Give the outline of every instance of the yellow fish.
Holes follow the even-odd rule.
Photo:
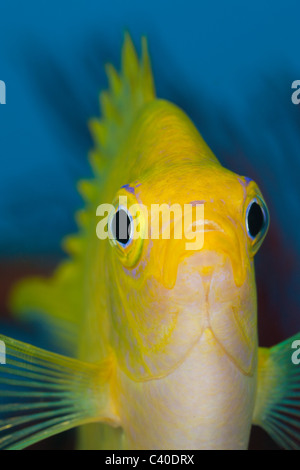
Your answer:
[[[12,309],[24,319],[36,311],[54,333],[58,344],[69,348],[70,358],[39,349],[2,336],[0,352],[0,449],[20,449],[65,430],[79,426],[79,449],[247,449],[252,424],[262,426],[279,445],[285,448],[299,448],[300,426],[300,368],[292,360],[296,337],[270,349],[259,349],[257,335],[257,309],[254,258],[267,232],[269,221],[268,209],[256,182],[223,168],[185,113],[173,104],[156,98],[146,40],[142,42],[142,60],[138,59],[130,37],[126,35],[122,55],[121,74],[108,65],[109,90],[100,95],[102,118],[89,122],[96,146],[89,156],[94,174],[93,180],[80,182],[79,188],[85,200],[85,209],[77,214],[78,234],[67,238],[64,245],[70,257],[59,266],[52,279],[27,279],[17,286],[11,300]],[[204,206],[204,218],[195,221],[182,237],[175,237],[175,215],[162,225],[160,234],[169,227],[170,237],[152,237],[143,207],[149,209],[155,205],[168,207],[189,205],[193,215],[198,205]],[[191,234],[203,233],[203,246],[186,249]],[[120,219],[144,236],[135,237],[132,230],[120,238]],[[114,234],[114,239],[96,237],[101,228]],[[113,211],[99,214],[100,204],[113,204]]]

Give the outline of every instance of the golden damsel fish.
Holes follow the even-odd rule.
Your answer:
[[[257,184],[222,167],[185,113],[173,104],[156,98],[146,40],[142,42],[142,60],[138,59],[130,38],[126,35],[122,56],[121,74],[108,65],[109,90],[100,95],[102,118],[89,122],[95,145],[90,157],[94,179],[80,182],[79,186],[86,208],[77,214],[78,233],[65,239],[64,246],[69,255],[50,279],[37,278],[23,281],[15,288],[11,301],[12,310],[25,319],[36,312],[54,334],[58,345],[68,346],[70,358],[48,352],[0,335],[6,351],[6,364],[0,365],[0,449],[19,449],[68,429],[80,426],[79,447],[98,449],[247,449],[252,423],[261,426],[284,448],[298,448],[300,435],[300,367],[291,362],[293,338],[270,349],[259,349],[257,335],[257,302],[253,260],[267,232],[269,221],[267,206]],[[201,203],[204,207],[204,220],[192,226],[204,234],[204,245],[199,249],[186,250],[187,236],[166,238],[134,237],[130,231],[125,241],[115,230],[115,240],[96,237],[96,224],[118,224],[121,218],[149,235],[143,210],[131,214],[130,207],[148,207],[157,204],[196,206]],[[102,219],[96,216],[98,205],[114,204],[114,211]],[[174,221],[171,217],[169,224],[171,236],[174,231]],[[125,208],[118,202],[123,197],[129,202]]]

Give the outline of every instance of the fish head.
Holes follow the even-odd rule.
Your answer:
[[[268,209],[261,193],[255,182],[223,168],[185,117],[180,122],[181,114],[176,116],[174,129],[164,118],[157,141],[166,154],[160,159],[155,159],[151,153],[160,151],[154,146],[147,157],[148,167],[144,167],[138,178],[126,182],[115,194],[112,211],[107,221],[111,235],[107,261],[110,290],[109,299],[112,327],[112,341],[122,369],[135,380],[147,380],[164,376],[179,366],[200,340],[205,330],[209,329],[225,355],[246,375],[253,374],[257,345],[257,316],[255,279],[253,259],[267,232],[269,221]],[[126,227],[124,239],[119,238],[121,226]],[[176,152],[172,151],[176,137]],[[177,131],[183,128],[183,136]]]

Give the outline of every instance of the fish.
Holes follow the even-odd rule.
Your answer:
[[[146,38],[142,38],[142,53],[139,57],[128,32],[123,44],[120,73],[110,63],[106,68],[110,88],[100,94],[101,116],[90,120],[89,127],[95,144],[88,157],[94,175],[88,180],[79,181],[78,188],[84,200],[84,208],[76,213],[78,232],[63,239],[63,246],[68,256],[49,278],[38,277],[21,280],[13,290],[9,304],[17,319],[28,322],[34,314],[45,324],[56,343],[58,352],[62,344],[67,355],[41,349],[1,335],[0,368],[0,449],[19,450],[69,429],[78,428],[78,448],[120,450],[248,449],[252,425],[262,427],[281,448],[300,449],[300,368],[292,359],[300,333],[271,348],[261,348],[258,343],[257,304],[254,258],[267,234],[270,220],[266,201],[255,182],[222,166],[185,112],[173,103],[157,97]],[[176,217],[171,210],[175,205],[191,207],[191,215],[197,215],[196,207],[203,207],[202,218],[193,220],[181,237],[175,237],[175,225],[184,223],[183,216]],[[145,209],[155,206],[169,208],[170,216],[159,228],[158,237],[153,237]],[[202,244],[187,248],[192,236],[203,235]],[[121,220],[125,221],[127,236],[120,236]],[[169,236],[162,236],[169,228]]]

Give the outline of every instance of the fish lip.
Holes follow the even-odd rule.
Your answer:
[[[209,211],[208,216],[204,220],[202,219],[194,221],[190,227],[189,226],[188,232],[192,232],[195,233],[203,231],[205,235],[214,232],[219,234],[222,240],[227,242],[229,246],[229,249],[225,250],[223,254],[229,254],[230,257],[234,249],[238,249],[238,254],[240,258],[242,258],[240,242],[240,238],[238,233],[241,229],[239,225],[230,217],[223,216],[216,212]],[[204,250],[205,248],[205,238],[204,240]],[[220,251],[217,248],[216,251]],[[223,250],[220,250],[221,253]]]
[[[200,232],[203,228],[204,227],[204,232],[209,232],[214,231],[223,232],[224,234],[224,231],[220,225],[214,221],[210,219],[203,219],[205,220],[200,220],[193,223],[192,226],[194,232]]]
[[[202,218],[192,222],[192,224],[188,227],[188,231],[192,231],[195,232],[199,231],[210,232],[219,232],[224,234],[228,239],[231,238],[236,239],[237,237],[236,230],[237,232],[238,227],[234,219],[228,215],[223,215],[217,210],[215,210],[210,207],[204,207],[204,218]]]

